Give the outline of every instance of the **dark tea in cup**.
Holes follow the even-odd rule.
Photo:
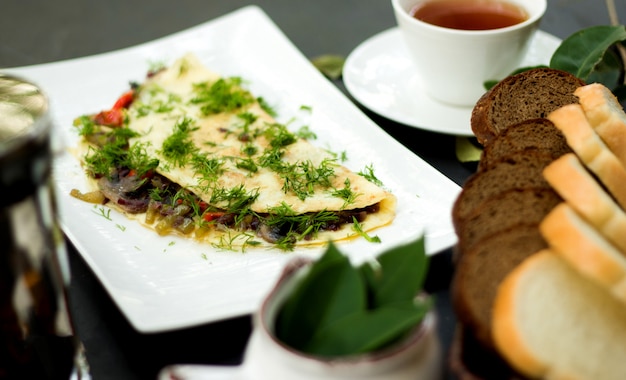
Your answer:
[[[546,9],[548,0],[391,0],[394,13],[405,46],[415,67],[419,83],[427,94],[435,100],[454,106],[472,107],[485,91],[485,81],[506,77],[523,63]],[[428,18],[428,14],[443,15],[443,19],[452,19],[447,23]],[[515,15],[512,21],[503,15]],[[426,17],[425,22],[417,18]],[[442,26],[432,25],[438,23]]]
[[[417,4],[410,12],[413,17],[424,22],[441,27],[464,30],[486,30],[503,28],[515,25],[523,22],[528,19],[528,15],[526,11],[518,5],[502,0],[429,0]]]

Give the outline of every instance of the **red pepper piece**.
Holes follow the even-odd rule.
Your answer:
[[[133,101],[134,99],[134,90],[129,90],[120,96],[111,109],[115,109],[128,108]]]
[[[143,179],[149,179],[153,177],[154,175],[154,171],[150,170],[146,171],[141,177]]]
[[[112,109],[107,111],[103,111],[99,113],[94,117],[94,121],[96,124],[108,126],[117,127],[122,126],[124,120],[124,116],[123,112],[119,109]]]
[[[224,215],[224,213],[220,212],[207,212],[202,216],[205,222],[210,222]]]

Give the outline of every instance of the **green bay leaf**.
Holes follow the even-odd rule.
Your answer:
[[[404,336],[420,322],[429,309],[429,305],[406,303],[393,306],[389,306],[352,314],[321,329],[313,336],[305,351],[311,354],[321,356],[339,356],[354,355],[374,351],[384,347]]]
[[[600,83],[613,90],[618,86],[620,78],[622,74],[623,66],[621,59],[615,51],[608,49],[601,61],[596,66],[587,79],[586,83]]]
[[[605,25],[600,25],[583,29],[571,35],[562,42],[552,56],[549,67],[566,71],[586,81],[597,66],[602,60],[606,51],[613,45],[618,42],[626,40],[626,28],[622,25],[613,26]]]
[[[429,261],[425,251],[424,236],[404,245],[398,246],[384,252],[377,257],[377,265],[372,267],[370,263],[366,263],[361,266],[360,271],[366,280],[370,304],[369,308],[377,308],[389,305],[411,302],[418,294],[422,288],[428,268]]]
[[[456,156],[459,161],[463,163],[468,162],[479,162],[483,149],[478,146],[472,142],[473,136],[472,138],[457,136],[455,140],[455,148]]]
[[[277,318],[275,329],[277,338],[297,349],[302,349],[319,329],[349,315],[365,310],[366,302],[365,287],[362,279],[346,257],[339,252],[331,242],[328,249],[320,259],[312,264],[307,274],[286,301],[282,307]]]
[[[325,54],[311,59],[312,64],[323,74],[328,78],[332,80],[336,80],[341,77],[345,60],[343,56],[332,54]]]

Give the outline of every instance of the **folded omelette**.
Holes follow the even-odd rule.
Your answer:
[[[80,161],[97,188],[87,193],[72,191],[75,196],[88,201],[112,206],[163,235],[172,233],[186,236],[224,248],[233,249],[260,246],[290,250],[297,246],[316,245],[359,237],[370,239],[368,232],[392,222],[395,215],[396,197],[381,186],[372,171],[355,173],[342,166],[337,155],[315,146],[308,141],[312,134],[307,128],[293,132],[275,119],[272,111],[261,98],[256,98],[244,87],[241,78],[220,76],[207,68],[192,54],[187,54],[168,67],[150,71],[143,83],[131,85],[131,90],[121,96],[111,109],[77,118],[75,122],[81,136]]]

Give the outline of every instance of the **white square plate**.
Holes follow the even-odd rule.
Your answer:
[[[162,237],[117,213],[76,200],[68,195],[72,188],[82,188],[85,178],[78,161],[66,149],[75,145],[78,138],[71,122],[77,116],[110,108],[117,97],[129,87],[129,81],[142,81],[151,62],[168,63],[188,52],[194,52],[207,67],[225,76],[237,75],[248,81],[250,90],[257,96],[262,96],[278,110],[279,121],[302,120],[319,136],[314,144],[348,154],[346,165],[357,172],[372,164],[377,176],[398,198],[397,216],[393,224],[375,232],[382,240],[381,244],[369,243],[361,239],[340,246],[355,262],[367,259],[394,245],[411,240],[425,232],[428,251],[431,255],[456,243],[450,215],[459,187],[387,134],[370,120],[335,87],[315,69],[258,7],[249,6],[198,26],[145,44],[109,53],[65,61],[6,70],[38,83],[50,96],[57,148],[54,171],[61,227],[100,280],[131,324],[140,332],[158,332],[206,323],[253,312],[273,284],[286,262],[297,255],[317,256],[322,249],[299,249],[293,252],[259,251],[234,252],[217,250],[212,246],[174,237]],[[313,109],[308,114],[299,109],[303,104]]]

